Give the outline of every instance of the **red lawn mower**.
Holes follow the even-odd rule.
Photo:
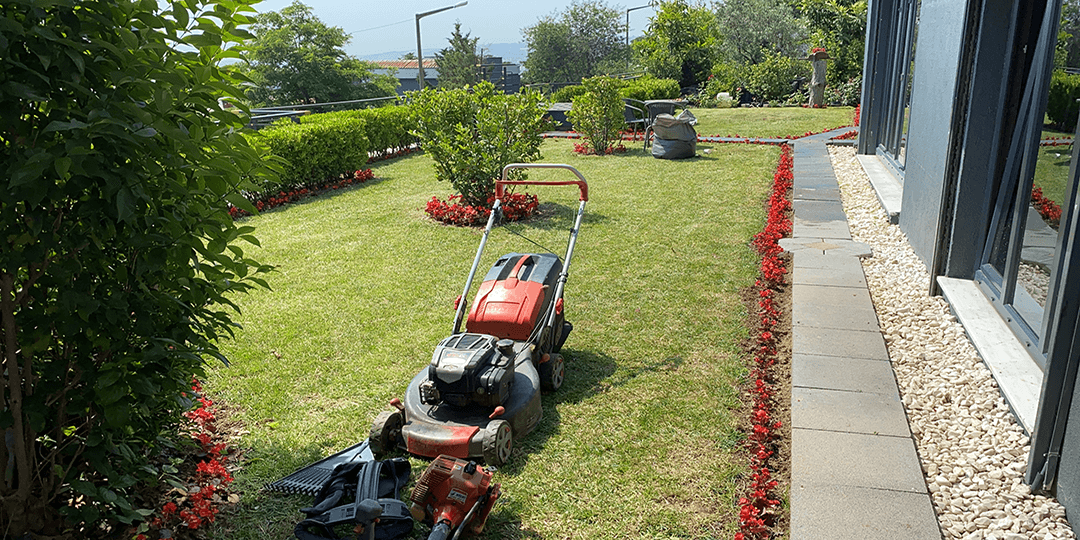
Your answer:
[[[463,459],[482,458],[487,465],[502,466],[510,457],[514,440],[531,432],[542,417],[540,390],[557,391],[564,379],[564,360],[559,352],[573,326],[564,319],[563,291],[588,196],[587,182],[580,172],[566,164],[510,164],[503,169],[502,178],[496,182],[496,198],[463,291],[458,300],[452,334],[437,345],[429,365],[417,374],[409,385],[403,400],[394,399],[390,403],[396,410],[379,413],[372,426],[369,441],[376,456],[400,447],[412,454],[429,458],[445,455]],[[509,253],[499,258],[485,276],[468,313],[465,332],[460,331],[468,296],[489,236],[500,212],[506,185],[576,185],[580,190],[580,202],[563,261],[551,253]],[[527,168],[565,168],[577,176],[577,180],[552,182],[507,180],[509,170]]]

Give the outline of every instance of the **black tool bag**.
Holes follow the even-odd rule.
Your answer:
[[[361,517],[375,501],[381,508],[381,513],[374,528],[376,540],[392,540],[401,538],[412,531],[414,521],[406,505],[399,498],[399,491],[409,480],[411,468],[407,458],[396,458],[383,461],[350,462],[338,465],[316,496],[314,505],[300,510],[308,516],[296,526],[294,533],[299,540],[338,540],[352,534],[357,525],[372,526]]]

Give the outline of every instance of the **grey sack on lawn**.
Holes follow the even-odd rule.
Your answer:
[[[696,117],[686,109],[677,117],[667,114],[661,114],[657,116],[652,126],[653,136],[653,143],[652,154],[654,158],[665,159],[680,159],[694,157],[696,153],[697,134],[693,126],[697,121]]]

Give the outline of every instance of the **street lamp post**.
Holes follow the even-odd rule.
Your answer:
[[[426,12],[415,14],[417,49],[418,73],[418,85],[420,90],[425,89],[425,76],[424,72],[422,50],[421,46],[420,19],[426,16],[442,12],[447,10],[465,6],[469,2],[463,1],[455,5],[449,6]]]
[[[642,6],[630,8],[626,9],[626,46],[629,47],[629,22],[630,12],[636,10],[642,9],[650,7],[653,7],[651,1],[650,4]]]

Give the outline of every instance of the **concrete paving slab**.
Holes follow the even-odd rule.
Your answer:
[[[793,232],[796,237],[807,236],[813,236],[820,237],[824,239],[831,239],[850,240],[851,238],[849,226],[846,220],[841,220],[821,222],[807,220],[796,217],[793,227]]]
[[[790,495],[791,507],[800,509],[791,513],[790,530],[790,540],[941,540],[942,534],[929,496],[921,493],[909,493],[849,486],[812,485],[808,486],[792,486]]]
[[[899,396],[895,376],[891,365],[887,360],[838,357],[834,356],[811,355],[795,352],[792,359],[792,383],[794,387],[828,389],[855,392],[861,392],[895,396]]]
[[[888,361],[889,357],[882,334],[878,330],[866,331],[847,329],[836,329],[807,326],[797,326],[792,328],[792,350],[804,354],[883,360]]]
[[[824,187],[798,187],[793,190],[793,201],[810,200],[819,200],[840,201],[840,193],[838,188]]]
[[[942,277],[936,278],[944,296],[982,358],[997,382],[1006,401],[1012,409],[1026,432],[1031,433],[1035,423],[1043,377],[1042,370],[1025,348],[1024,344],[1017,340],[1005,321],[999,317],[989,299],[979,290],[978,285],[969,280]]]
[[[809,188],[818,189],[839,189],[836,181],[836,177],[832,175],[812,175],[795,171],[795,179],[792,184],[792,188],[799,189]]]
[[[857,258],[846,257],[827,267],[813,267],[800,264],[793,265],[791,283],[796,286],[801,285],[819,285],[841,287],[866,288],[867,285],[862,267]]]
[[[846,223],[847,217],[842,204],[840,201],[804,201],[795,207],[794,215],[796,220],[800,220],[818,222],[823,222],[842,221]]]
[[[898,393],[894,395],[811,388],[792,387],[792,396],[791,427],[796,428],[841,431],[849,433],[860,433],[870,435],[885,435],[897,437],[910,437],[909,424]]]
[[[876,155],[860,155],[855,156],[868,177],[883,208],[889,216],[890,223],[897,224],[901,213],[903,188],[902,184],[889,170]]]
[[[802,285],[793,287],[792,303],[809,307],[818,306],[836,306],[854,309],[874,311],[874,307],[871,297],[867,289],[835,287],[824,285]]]
[[[871,306],[867,308],[860,308],[852,306],[845,306],[810,304],[797,304],[793,302],[792,311],[792,327],[811,327],[825,329],[854,330],[881,333],[875,310]]]
[[[845,257],[867,257],[872,256],[872,251],[869,245],[845,239],[833,238],[826,238],[818,236],[805,236],[801,237],[780,239],[779,244],[784,251],[793,253],[795,266],[804,265],[811,267],[826,268],[838,263],[839,259]]]
[[[910,437],[902,437],[792,428],[792,487],[812,485],[837,485],[890,490],[924,494],[928,493],[913,441]]]

